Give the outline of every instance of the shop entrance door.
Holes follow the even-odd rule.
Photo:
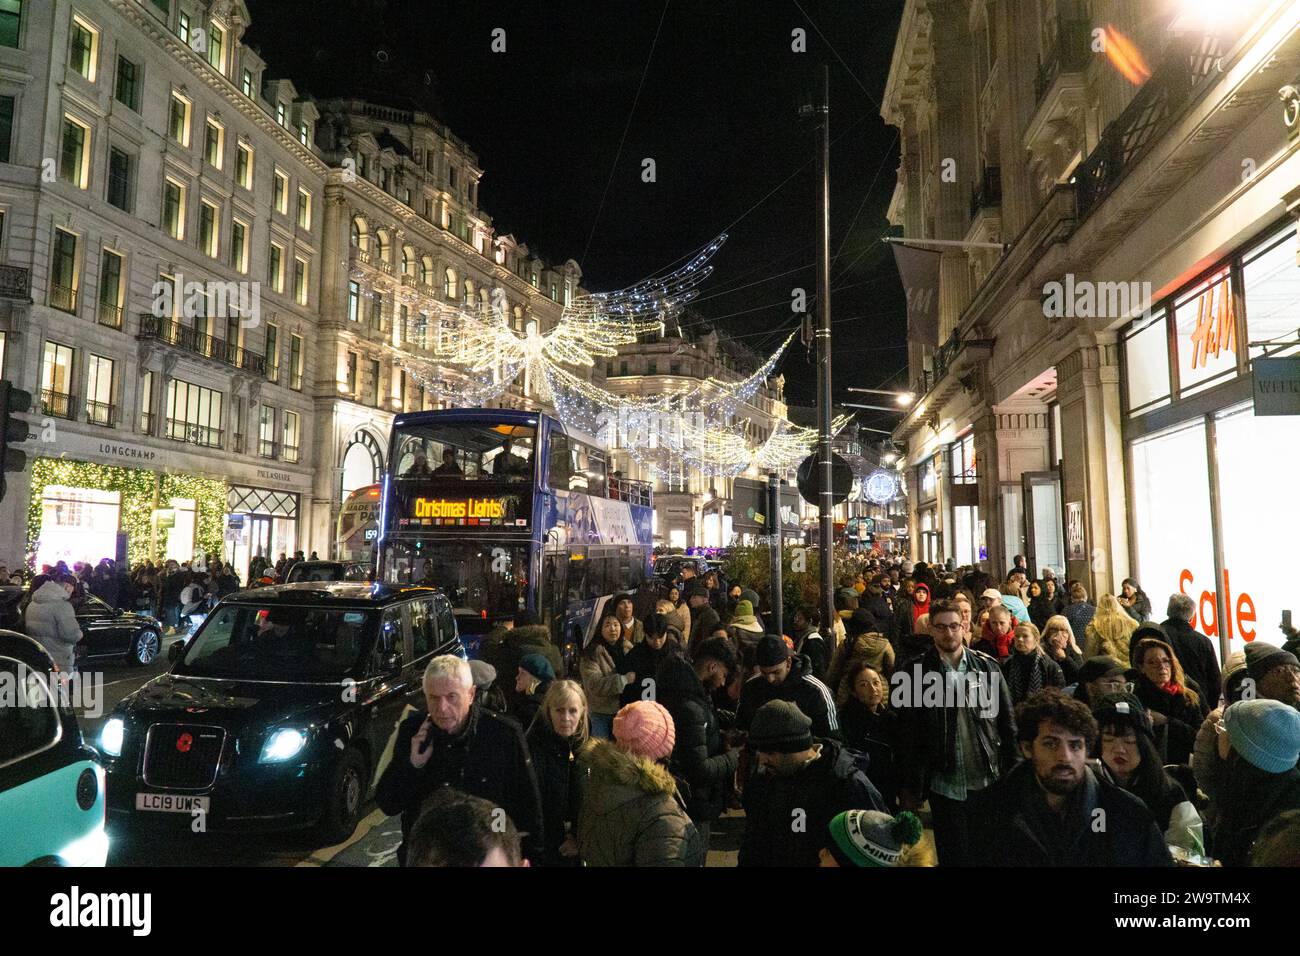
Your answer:
[[[1044,569],[1050,567],[1061,581],[1065,579],[1065,562],[1062,508],[1059,471],[1027,472],[1022,476],[1026,550],[1025,554],[1031,577],[1040,578]]]
[[[272,551],[273,545],[272,520],[269,516],[249,515],[250,534],[249,543],[251,557],[262,556],[274,561]]]

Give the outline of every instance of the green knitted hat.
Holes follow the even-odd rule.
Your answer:
[[[896,866],[904,848],[919,842],[923,832],[923,827],[918,817],[910,811],[904,811],[895,817],[878,811],[850,810],[839,814],[832,819],[829,828],[832,837],[831,852],[841,864],[846,866],[869,867],[873,866],[888,867]]]

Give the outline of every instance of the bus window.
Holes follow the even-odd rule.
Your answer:
[[[603,451],[589,446],[583,446],[588,461],[584,470],[588,478],[588,493],[596,497],[606,497],[606,459]]]
[[[416,478],[485,479],[497,481],[528,482],[532,480],[536,427],[503,423],[499,425],[446,421],[406,425],[394,432],[394,476],[400,480]]]
[[[561,491],[569,491],[572,472],[572,466],[570,444],[567,436],[553,430],[549,437],[548,485],[552,490]]]
[[[585,596],[585,580],[587,572],[587,561],[581,556],[575,555],[570,557],[567,576],[567,591],[566,604],[573,604],[583,600]]]

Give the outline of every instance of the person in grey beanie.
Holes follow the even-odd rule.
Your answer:
[[[738,861],[740,867],[818,866],[828,824],[837,814],[852,809],[884,810],[884,802],[853,753],[836,740],[814,737],[812,720],[793,702],[778,699],[765,702],[755,713],[750,726],[749,745],[757,756],[758,771],[744,791],[745,829]]]
[[[1300,711],[1278,700],[1254,699],[1231,704],[1224,712],[1223,722],[1230,751],[1219,802],[1220,814],[1213,833],[1212,852],[1225,866],[1240,866],[1248,864],[1251,848],[1261,827],[1284,812],[1300,808]]]

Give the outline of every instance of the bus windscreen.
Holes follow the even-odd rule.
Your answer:
[[[535,469],[535,426],[504,423],[435,422],[401,427],[394,431],[394,463],[392,474],[395,481],[441,479],[449,483],[484,481],[496,483],[531,484]]]

